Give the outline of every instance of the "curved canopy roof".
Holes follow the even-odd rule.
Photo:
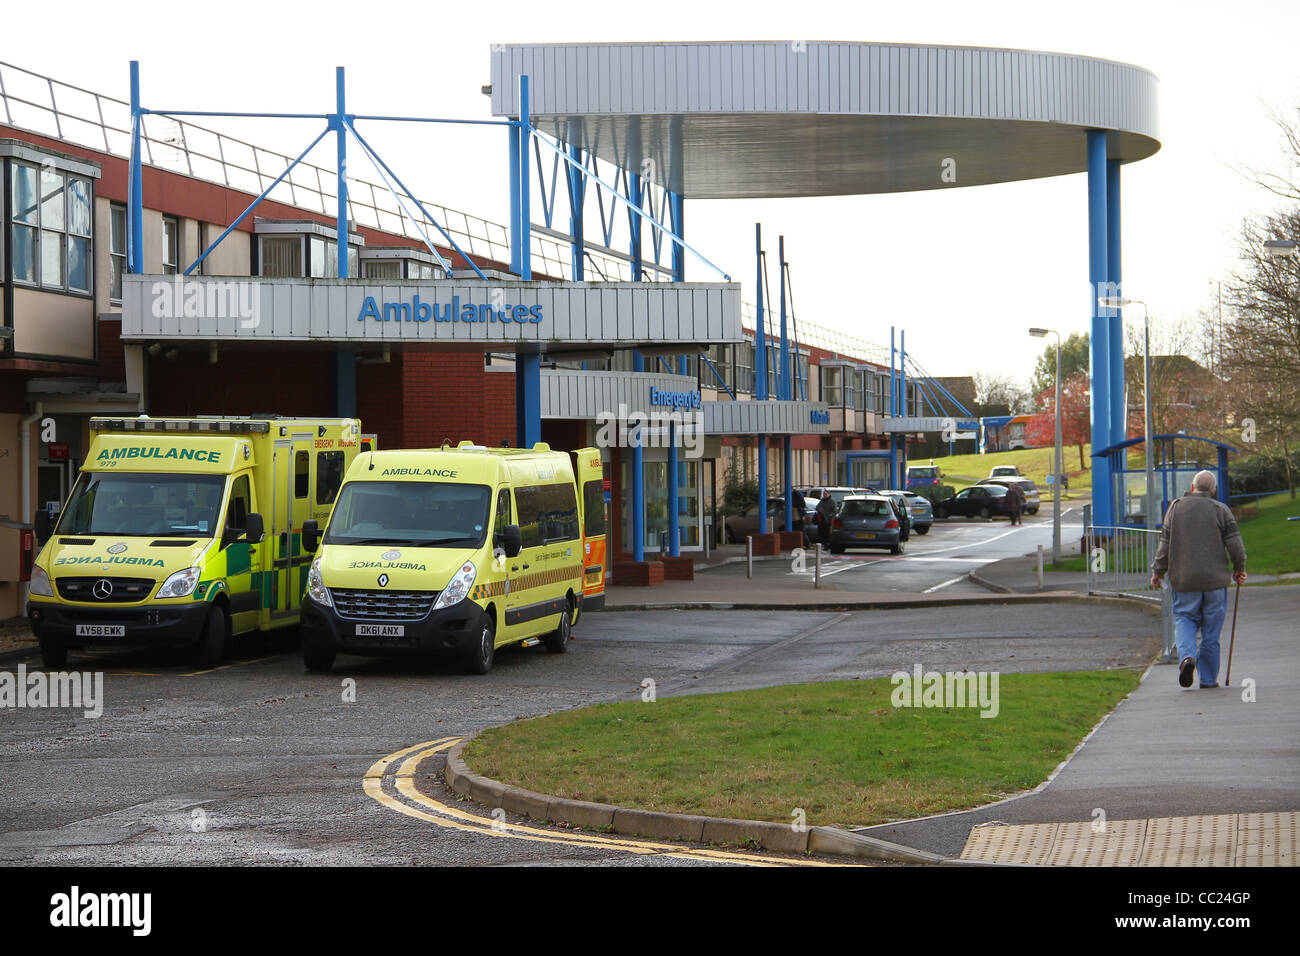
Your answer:
[[[1016,181],[1085,171],[1085,129],[1106,129],[1109,155],[1125,163],[1143,159],[1158,151],[1157,77],[1138,66],[1081,56],[1002,49],[796,40],[783,42],[494,45],[491,94],[493,115],[518,117],[518,75],[530,75],[530,115],[535,126],[689,198],[797,197],[913,191]]]

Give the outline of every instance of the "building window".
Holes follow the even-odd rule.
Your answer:
[[[821,370],[822,376],[822,401],[829,406],[841,406],[843,402],[842,380],[843,366],[823,366]]]
[[[11,162],[12,211],[9,225],[10,251],[14,281],[50,289],[89,294],[91,289],[91,189],[89,180],[51,168]]]
[[[302,238],[298,236],[276,237],[267,236],[260,239],[261,255],[261,265],[260,274],[265,277],[302,277]]]
[[[164,216],[162,222],[162,274],[173,275],[178,272],[179,248],[179,221],[174,217]]]
[[[200,221],[197,225],[198,251],[198,256],[202,256],[207,249],[209,237],[208,224]],[[206,274],[206,260],[200,260],[194,270],[194,274],[201,275]]]
[[[712,364],[713,369],[709,369],[709,364],[701,361],[700,376],[701,387],[717,389],[734,389],[734,371],[732,365],[732,346],[719,344],[711,346],[704,357]]]
[[[126,271],[126,251],[127,213],[125,206],[114,204],[110,206],[110,302],[120,303],[122,299],[122,290],[123,276]]]
[[[401,262],[397,260],[368,260],[365,264],[365,277],[370,278],[401,279]]]
[[[735,392],[753,393],[755,385],[755,373],[754,369],[755,349],[753,342],[745,342],[735,346],[735,360],[736,378],[734,388]]]

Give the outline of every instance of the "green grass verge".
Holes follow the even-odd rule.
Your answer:
[[[1095,724],[1138,684],[1137,670],[1115,671],[1001,675],[997,716],[983,719],[976,708],[905,708],[892,706],[890,679],[825,683],[597,705],[491,729],[472,741],[465,754],[469,766],[484,776],[543,793],[636,808],[788,823],[797,807],[805,810],[808,824],[869,824],[976,806],[1037,786]]]
[[[1300,498],[1293,501],[1287,492],[1259,500],[1258,511],[1254,516],[1239,519],[1238,524],[1247,554],[1247,571],[1255,573],[1276,574],[1300,571],[1300,522],[1288,522],[1288,517],[1300,515]]]
[[[1048,502],[1051,498],[1051,490],[1046,481],[1047,474],[1052,470],[1054,451],[1049,447],[990,453],[983,455],[974,454],[935,458],[934,463],[940,467],[946,483],[954,485],[958,490],[988,476],[991,469],[1001,465],[1017,465],[1022,475],[1031,479],[1038,485],[1040,495]],[[1078,450],[1067,446],[1064,450],[1063,463],[1069,482],[1066,497],[1082,492],[1092,492],[1092,469],[1078,470]],[[914,465],[925,464],[928,460],[914,459],[908,462]]]
[[[1059,563],[1044,562],[1044,570],[1050,572],[1074,572],[1081,573],[1087,570],[1084,555],[1063,556]]]

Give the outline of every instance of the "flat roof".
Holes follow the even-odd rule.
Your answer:
[[[518,117],[518,75],[530,76],[530,116],[535,127],[690,198],[796,197],[896,192],[992,184],[1086,171],[1084,129],[1106,130],[1109,155],[1127,164],[1158,152],[1157,77],[1139,66],[1082,56],[1018,50],[926,45],[792,40],[763,42],[527,44],[494,45],[491,55],[491,102],[494,116]]]

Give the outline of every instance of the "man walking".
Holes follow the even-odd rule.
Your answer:
[[[816,508],[816,520],[818,527],[820,544],[824,547],[829,547],[831,536],[831,524],[837,510],[834,500],[829,490],[824,490],[823,496]]]
[[[1152,565],[1151,585],[1158,588],[1167,574],[1173,602],[1175,637],[1180,661],[1179,685],[1190,688],[1194,672],[1199,672],[1200,688],[1217,688],[1220,653],[1219,637],[1226,611],[1228,582],[1235,580],[1239,586],[1246,581],[1246,554],[1237,525],[1229,508],[1216,499],[1217,479],[1211,471],[1198,471],[1187,494],[1171,503],[1164,518],[1158,549]],[[1200,633],[1199,654],[1197,646],[1198,628]]]
[[[1011,525],[1020,525],[1022,508],[1025,501],[1025,495],[1017,483],[1013,482],[1008,485],[1008,490],[1004,499],[1005,507],[1010,518]]]

